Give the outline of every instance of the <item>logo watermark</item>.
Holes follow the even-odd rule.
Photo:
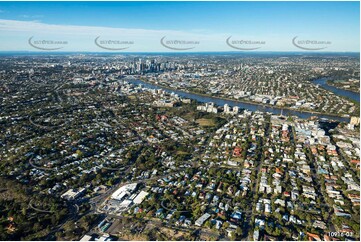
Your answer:
[[[262,47],[259,45],[265,45],[266,43],[265,41],[253,40],[231,40],[231,37],[233,36],[229,36],[226,40],[226,44],[232,48],[239,50],[254,50],[259,49]]]
[[[292,44],[296,47],[300,49],[307,50],[312,50],[310,51],[326,49],[328,47],[324,45],[329,45],[333,43],[330,41],[309,40],[295,40],[299,37],[297,36],[295,36],[292,40]],[[322,47],[316,47],[319,46],[322,45]]]
[[[165,40],[166,36],[164,36],[160,41],[161,45],[165,47],[166,48],[173,50],[181,51],[194,49],[196,47],[193,45],[199,45],[200,43],[199,41],[187,40]],[[187,46],[192,46],[190,47],[185,47]]]
[[[28,39],[28,41],[29,45],[36,49],[50,51],[62,49],[64,46],[68,44],[68,42],[67,41],[57,40],[33,40],[34,36],[33,36]]]
[[[134,41],[130,41],[114,40],[99,40],[100,36],[98,36],[94,41],[95,45],[99,47],[100,48],[107,50],[116,51],[124,50],[130,48],[129,44],[130,45],[134,45]],[[124,46],[125,47],[120,47],[120,46]]]

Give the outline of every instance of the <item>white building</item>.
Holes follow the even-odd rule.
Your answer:
[[[92,240],[92,236],[88,235],[84,235],[80,240],[81,241],[91,241]]]
[[[231,108],[230,107],[228,104],[224,104],[224,113],[230,113]]]
[[[111,198],[117,200],[123,200],[123,197],[124,199],[126,195],[127,196],[131,194],[136,190],[137,184],[138,183],[133,183],[121,187],[111,195]]]
[[[74,200],[78,198],[82,195],[85,190],[85,188],[83,188],[78,190],[76,189],[71,189],[66,192],[65,193],[61,195],[61,198],[65,199],[71,201],[69,200]]]
[[[203,225],[205,221],[211,217],[211,215],[207,213],[204,214],[199,218],[195,221],[195,225],[200,227],[201,226]]]
[[[146,197],[149,193],[144,191],[141,191],[134,199],[134,201],[133,199],[134,204],[141,204],[142,202]]]
[[[239,107],[238,106],[234,106],[233,108],[233,112],[234,114],[238,114],[239,112]]]

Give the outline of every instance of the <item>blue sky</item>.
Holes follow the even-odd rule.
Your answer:
[[[62,46],[61,51],[105,51],[94,43],[95,38],[99,36],[98,45],[114,48],[126,47],[126,52],[150,51],[174,51],[161,44],[160,40],[165,37],[163,44],[173,47],[189,48],[193,51],[238,51],[233,46],[244,48],[257,48],[257,51],[304,51],[292,44],[292,39],[297,36],[297,40],[314,41],[307,44],[303,43],[304,47],[313,49],[322,48],[322,51],[354,51],[359,52],[360,20],[360,10],[359,2],[0,2],[0,51],[37,50],[28,43],[31,36],[35,40],[58,41],[67,42]],[[190,43],[176,44],[172,43],[173,40],[185,41]],[[42,43],[46,48],[56,46],[50,45]],[[106,44],[104,40],[111,40],[114,42]],[[124,41],[127,43],[117,43],[113,41]],[[228,37],[231,46],[226,43]],[[319,40],[323,43],[314,43]]]

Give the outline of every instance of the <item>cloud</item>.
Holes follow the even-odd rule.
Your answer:
[[[191,38],[206,39],[212,38],[212,39],[220,37],[219,33],[215,35],[197,33],[185,31],[171,30],[155,30],[149,29],[119,28],[109,27],[89,26],[67,25],[59,25],[42,23],[37,21],[26,21],[10,20],[0,19],[0,31],[12,32],[16,32],[36,34],[45,34],[68,35],[87,35],[100,36],[98,35],[116,36],[118,35],[132,37],[142,37],[163,36],[167,35],[172,36],[187,38]]]
[[[45,16],[43,15],[21,15],[18,17],[24,18],[28,18],[26,19],[34,18],[32,19],[36,18],[34,19],[38,18],[42,18]]]
[[[134,42],[129,51],[167,51],[159,42],[164,36],[166,40],[171,40],[194,41],[201,43],[196,46],[197,50],[204,51],[208,50],[210,46],[217,46],[224,41],[227,34],[215,34],[192,30],[188,31],[178,30],[171,30],[167,29],[161,30],[134,28],[121,28],[113,27],[91,26],[67,25],[49,24],[33,20],[24,21],[0,19],[0,43],[5,50],[10,48],[12,49],[19,43],[21,49],[29,49],[28,40],[33,36],[32,40],[66,41],[69,43],[65,48],[75,50],[99,50],[99,46],[95,45],[95,39],[99,36],[101,40],[121,40]]]
[[[291,41],[294,35],[286,36],[282,38],[271,34],[255,36],[256,35],[245,35],[236,30],[231,33],[215,33],[205,29],[174,30],[168,29],[155,29],[129,28],[98,26],[49,24],[36,20],[30,19],[26,21],[2,19],[0,19],[0,50],[31,50],[32,48],[29,44],[29,40],[32,36],[34,41],[66,41],[68,44],[61,50],[82,51],[101,51],[101,48],[94,42],[98,36],[99,40],[108,41],[128,41],[135,42],[126,49],[132,52],[153,51],[170,51],[172,48],[167,49],[161,42],[162,39],[174,47],[179,47],[173,42],[180,41],[187,41],[191,44],[182,47],[192,47],[191,51],[237,51],[226,44],[226,39],[230,36],[235,40],[243,40],[264,41],[267,43],[261,46],[260,51],[294,51],[296,50]],[[333,50],[338,50],[340,47],[335,45]],[[342,43],[341,47],[350,46]],[[354,44],[350,42],[350,45]],[[331,48],[327,50],[331,51]]]

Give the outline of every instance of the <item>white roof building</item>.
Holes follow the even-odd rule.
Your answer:
[[[93,236],[88,235],[84,235],[80,240],[81,241],[91,241],[92,237]]]
[[[143,201],[149,193],[144,191],[142,191],[134,198],[133,202],[136,204],[139,204],[143,202]]]
[[[211,215],[207,213],[204,214],[199,218],[195,221],[195,225],[200,227],[201,226],[202,226],[205,221],[211,217]]]
[[[74,200],[81,196],[85,190],[85,188],[82,188],[78,190],[74,189],[71,189],[66,192],[60,196],[62,197],[61,198],[68,200]]]
[[[132,193],[133,193],[137,186],[137,183],[133,183],[121,187],[117,190],[111,195],[111,198],[117,200],[121,200],[126,196],[124,195],[128,195]]]

